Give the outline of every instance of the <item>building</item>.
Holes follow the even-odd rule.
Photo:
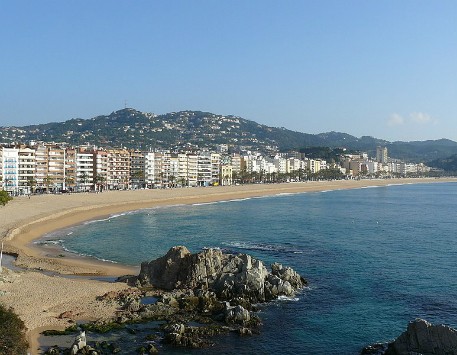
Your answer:
[[[3,189],[14,195],[18,194],[19,180],[19,149],[13,148],[8,148],[4,147],[2,154],[2,179]]]
[[[35,150],[28,147],[23,147],[19,149],[18,156],[18,194],[29,194],[35,192],[36,185],[35,174],[35,167],[36,163],[35,158]]]
[[[109,189],[128,189],[130,185],[130,154],[128,150],[124,149],[108,149],[107,152],[108,159],[107,180],[107,185]]]
[[[220,184],[223,186],[227,186],[232,185],[233,181],[232,180],[232,166],[230,165],[222,165],[221,168],[221,173]]]
[[[75,159],[76,171],[76,186],[78,191],[88,191],[94,189],[94,173],[96,170],[94,164],[94,152],[81,147],[76,153]]]
[[[388,154],[387,147],[383,147],[379,146],[376,149],[376,160],[378,163],[387,164],[388,160]]]
[[[136,189],[141,188],[145,186],[145,155],[143,152],[134,150],[136,151],[130,151],[130,180],[133,188]]]

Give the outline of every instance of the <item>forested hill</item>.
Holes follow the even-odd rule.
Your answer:
[[[240,117],[220,115],[206,112],[194,111],[175,112],[159,115],[141,112],[134,109],[126,108],[107,115],[103,115],[88,119],[71,119],[67,121],[19,127],[0,127],[0,143],[25,143],[31,140],[37,140],[51,142],[67,142],[73,145],[89,143],[100,146],[126,147],[146,150],[152,148],[169,148],[191,146],[213,149],[217,144],[227,144],[236,148],[259,149],[263,151],[297,149],[305,147],[339,147],[353,150],[366,151],[373,156],[377,145],[388,146],[389,156],[410,161],[428,161],[457,154],[457,143],[449,140],[409,142],[389,142],[384,140],[366,136],[358,138],[345,133],[333,132],[317,134],[307,134],[286,129],[266,126]]]

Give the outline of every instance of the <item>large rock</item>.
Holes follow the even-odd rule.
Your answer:
[[[388,354],[408,355],[412,354],[435,355],[442,355],[457,354],[457,331],[450,327],[443,325],[434,325],[422,319],[417,319],[409,323],[407,330],[403,333],[391,344],[389,346]]]
[[[453,355],[457,354],[457,330],[444,325],[434,325],[422,319],[416,319],[408,324],[407,330],[400,335],[394,342],[387,344],[375,344],[365,347],[360,354],[391,355]]]
[[[268,272],[262,261],[253,258],[245,254],[224,254],[220,249],[208,249],[192,255],[185,246],[177,246],[170,249],[165,256],[152,261],[142,263],[138,281],[143,285],[148,285],[167,290],[180,289],[191,289],[210,290],[214,292],[219,300],[229,300],[240,297],[251,302],[264,302],[275,298],[280,295],[292,296],[296,290],[304,286],[306,282],[303,278],[290,268],[276,264],[272,264],[272,273]]]

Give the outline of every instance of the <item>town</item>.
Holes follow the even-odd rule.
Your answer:
[[[295,182],[307,180],[404,177],[409,176],[422,176],[431,170],[423,164],[407,163],[388,157],[387,148],[379,146],[376,150],[376,157],[370,158],[367,153],[349,154],[342,154],[337,161],[328,161],[321,159],[312,159],[297,151],[276,154],[246,151],[233,153],[226,144],[218,145],[217,151],[202,150],[182,151],[158,150],[148,152],[122,148],[100,148],[93,146],[70,147],[63,143],[30,142],[28,145],[0,146],[0,187],[11,195],[24,195],[47,192],[100,192],[106,190],[115,190],[210,186],[255,183]]]

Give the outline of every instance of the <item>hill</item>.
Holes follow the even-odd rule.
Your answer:
[[[88,119],[77,118],[59,122],[18,127],[0,127],[0,143],[11,143],[28,142],[32,140],[55,142],[66,142],[72,145],[92,144],[104,147],[112,146],[117,147],[122,146],[135,149],[196,147],[213,149],[219,144],[227,144],[234,149],[245,149],[269,151],[296,149],[308,147],[320,147],[343,148],[368,152],[371,156],[375,155],[376,145],[388,146],[389,156],[409,161],[428,161],[457,154],[457,143],[449,140],[443,140],[416,142],[392,142],[367,136],[358,138],[345,133],[329,132],[316,135],[298,132],[282,128],[270,127],[236,116],[227,116],[198,111],[182,111],[158,115],[151,113],[145,113],[129,108]]]

